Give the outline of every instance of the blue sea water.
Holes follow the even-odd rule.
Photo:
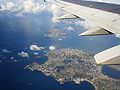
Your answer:
[[[54,24],[51,19],[52,18],[52,14],[50,12],[44,11],[42,13],[37,15],[31,14],[26,14],[25,17],[17,17],[13,15],[9,14],[1,13],[0,16],[0,61],[1,59],[0,66],[0,90],[94,90],[94,88],[91,84],[87,82],[83,82],[79,85],[72,83],[74,82],[69,82],[62,85],[59,84],[54,78],[46,76],[41,72],[36,71],[32,72],[24,69],[25,66],[33,62],[36,62],[41,64],[47,61],[47,57],[42,56],[46,53],[42,50],[43,51],[38,52],[40,57],[41,58],[39,58],[32,54],[35,53],[29,49],[29,45],[36,44],[46,48],[45,49],[47,52],[49,47],[50,46],[52,45],[59,49],[60,48],[76,48],[81,49],[91,54],[95,54],[103,50],[119,44],[120,44],[120,39],[115,37],[114,35],[105,36],[99,37],[101,36],[90,37],[78,36],[79,33],[84,31],[84,28],[81,26],[77,26],[73,24],[76,21],[72,20],[69,21],[73,22],[72,24],[68,24],[61,21],[60,23]],[[57,38],[55,39],[43,36],[50,30],[53,29],[64,30],[64,27],[69,27],[67,26],[71,26],[78,29],[75,30],[77,31],[66,31],[67,35],[63,40],[59,41]],[[18,55],[18,53],[23,51],[26,52],[31,56],[28,58],[23,58]],[[9,53],[5,52],[3,52],[3,48],[4,49],[11,51]],[[111,69],[107,69],[107,72],[111,72]],[[12,60],[11,57],[15,57]],[[112,75],[112,74],[113,73],[109,74]],[[114,75],[116,75],[115,72]]]

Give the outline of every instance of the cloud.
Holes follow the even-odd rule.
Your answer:
[[[2,4],[0,4],[0,10],[5,10],[5,6]]]
[[[59,41],[63,40],[63,38],[58,38]]]
[[[54,46],[51,46],[50,45],[49,50],[53,50],[52,51],[56,49]]]
[[[12,1],[8,0],[8,3],[7,1],[3,3],[5,4],[0,4],[0,8],[1,6],[0,10],[7,10],[11,12],[17,12],[18,17],[19,16],[22,16],[22,14],[22,13],[32,13],[35,14],[39,13],[44,10],[47,9],[45,10],[50,10],[53,14],[53,18],[52,19],[53,23],[59,22],[59,20],[57,20],[58,16],[60,16],[61,10],[60,12],[61,9],[55,5],[53,4],[47,3],[43,3],[43,0],[14,0],[14,2],[11,0]],[[95,1],[104,2],[102,1],[106,2],[109,2],[120,3],[120,1],[118,0],[93,0],[91,1]],[[47,0],[50,2],[54,2],[54,0]],[[23,12],[21,13],[18,12]]]
[[[83,27],[88,30],[90,30],[96,27],[96,24],[93,23],[89,21],[82,21],[78,20],[80,21],[75,22],[75,25],[79,25]]]
[[[34,55],[39,55],[39,53],[38,52],[34,52]]]
[[[58,12],[58,7],[57,6],[53,4],[51,7],[51,10],[53,14],[52,22],[54,23],[58,22],[57,18],[58,14],[57,16]]]
[[[12,2],[8,2],[6,5],[6,10],[12,10],[15,6]]]
[[[41,0],[20,0],[13,3],[14,2],[7,2],[3,4],[0,4],[0,8],[1,6],[0,10],[4,11],[5,10],[13,12],[14,12],[18,13],[15,15],[20,16],[22,16],[23,13],[31,13],[35,14],[40,13],[44,10],[48,8],[47,5],[48,4],[43,4],[43,0],[41,3]]]
[[[86,21],[81,21],[79,20],[75,22],[75,25],[85,27],[83,28],[88,29],[88,25]]]
[[[52,4],[50,8],[51,8],[51,11],[53,15],[52,20],[53,23],[55,23],[59,22],[58,17],[59,17],[61,12],[60,13],[60,8],[54,4]]]
[[[27,0],[23,2],[23,7],[25,12],[29,12],[36,13],[40,12],[42,9],[41,5],[38,3],[37,3],[32,0]]]
[[[19,12],[15,15],[19,17],[23,17],[24,15],[21,13],[23,12]]]
[[[3,49],[3,52],[6,53],[10,53],[12,52],[6,49]]]
[[[40,47],[36,45],[31,45],[30,48],[30,50],[35,51],[39,51],[43,49],[44,49],[44,47]]]
[[[120,34],[118,34],[114,35],[118,38],[120,38]]]
[[[25,15],[25,13],[39,14],[43,11],[45,10],[49,11],[53,14],[52,21],[54,23],[55,23],[59,22],[58,17],[59,17],[61,13],[60,9],[61,10],[59,7],[54,4],[50,3],[43,3],[43,1],[41,0],[19,0],[15,2],[10,1],[12,2],[7,2],[3,4],[0,4],[0,8],[1,6],[0,10],[5,11],[3,10],[9,11],[17,16],[21,16],[20,17]],[[55,0],[51,0],[48,2],[52,2]]]
[[[14,59],[14,57],[10,57],[10,59]]]
[[[24,52],[20,52],[22,53],[18,53],[18,55],[24,58],[25,58],[29,57],[28,53]]]
[[[30,13],[31,13],[35,14],[40,13],[44,10],[46,9],[47,10],[48,9],[48,5],[38,0],[22,0],[21,3],[21,8],[22,8],[24,13],[27,13],[25,12]]]
[[[15,7],[15,5],[11,2],[7,2],[5,5],[3,4],[0,5],[1,7],[0,11],[1,10],[8,10],[9,11],[14,9]]]
[[[63,28],[67,30],[70,31],[74,31],[74,28],[70,26],[68,27]]]

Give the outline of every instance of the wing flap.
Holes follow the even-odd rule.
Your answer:
[[[78,35],[81,36],[90,36],[93,35],[91,36],[96,35],[106,35],[111,34],[111,33],[104,29],[100,27],[95,27],[90,30],[88,30]]]
[[[116,46],[106,50],[99,53],[94,56],[95,60],[97,63],[98,64],[120,64],[120,45]]]
[[[58,18],[59,19],[74,19],[79,18],[75,15],[71,14],[68,13],[68,14],[63,15]]]

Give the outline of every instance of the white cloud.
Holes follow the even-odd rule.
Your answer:
[[[27,12],[37,14],[35,13],[39,13],[45,9],[47,10],[51,10],[53,14],[53,18],[52,21],[56,23],[57,22],[59,22],[59,20],[57,20],[57,18],[61,12],[60,11],[60,7],[59,9],[56,5],[47,3],[48,4],[44,3],[43,4],[43,0],[14,0],[14,2],[11,1],[13,0],[9,1],[11,0],[8,0],[8,3],[6,0],[6,3],[4,2],[5,3],[0,5],[1,7],[0,11],[1,10],[8,10],[12,12],[14,12],[18,10],[18,11],[26,13]],[[107,2],[119,3],[120,5],[120,0],[93,0],[91,1]],[[54,2],[54,0],[47,0],[50,2]],[[21,17],[21,14],[18,14],[18,17],[20,15]]]
[[[5,10],[5,6],[2,4],[0,4],[0,10]]]
[[[10,59],[14,59],[14,57],[10,57]]]
[[[74,31],[74,28],[70,26],[69,27],[65,27],[66,30],[70,31]]]
[[[44,47],[40,47],[36,45],[31,45],[30,48],[30,50],[36,51],[40,51],[40,50],[44,49]]]
[[[16,16],[23,17],[23,16],[22,12],[18,12],[16,15]]]
[[[60,8],[54,4],[52,4],[51,7],[51,11],[53,15],[52,22],[55,23],[59,22],[58,18],[60,15]]]
[[[114,35],[118,38],[120,38],[120,34],[118,34]]]
[[[6,49],[3,49],[3,52],[6,53],[10,53],[12,52]]]
[[[49,4],[46,4],[38,0],[39,1],[33,0],[28,0],[22,1],[24,0],[20,1],[22,2],[21,7],[22,8],[24,12],[33,13],[34,14],[41,13],[41,11],[46,10],[50,9],[48,8],[49,6]]]
[[[0,11],[1,10],[6,10],[10,11],[14,9],[15,7],[15,6],[12,2],[7,2],[6,4],[2,4],[0,5],[1,7]]]
[[[63,38],[58,38],[59,41],[63,40]]]
[[[34,55],[39,55],[39,53],[38,52],[34,52]]]
[[[53,15],[52,22],[55,23],[59,22],[58,17],[59,17],[61,13],[60,9],[61,10],[60,8],[53,4],[49,3],[43,3],[43,1],[39,0],[19,0],[13,3],[14,2],[7,2],[3,4],[0,5],[1,7],[0,11],[1,10],[7,10],[11,12],[16,12],[13,14],[16,14],[18,16],[23,16],[25,12],[26,13],[29,13],[38,14],[42,12],[43,10],[47,10],[51,12]],[[55,0],[50,0],[50,2],[53,2]]]
[[[85,29],[90,30],[96,27],[96,24],[93,23],[89,21],[82,21],[78,20],[80,21],[75,22],[75,25],[79,25],[84,27]]]
[[[28,53],[24,52],[20,52],[22,53],[18,53],[18,55],[24,58],[29,57]]]
[[[12,10],[15,6],[12,2],[8,2],[6,5],[6,10]]]
[[[87,25],[86,21],[81,21],[79,20],[75,22],[75,25],[82,26],[86,29],[88,29],[88,25]]]
[[[42,0],[20,0],[13,3],[14,2],[7,2],[3,4],[0,4],[1,8],[0,10],[7,10],[13,12],[19,12],[15,15],[19,16],[22,16],[23,13],[31,13],[35,14],[39,13],[45,9],[49,8],[47,6],[47,4],[44,4],[40,1]]]
[[[42,9],[40,8],[42,8],[40,4],[38,3],[36,3],[32,0],[27,0],[23,2],[23,7],[25,11],[26,12],[30,12],[37,13],[41,11]]]
[[[51,46],[50,45],[49,50],[53,50],[52,51],[56,49],[54,46]]]

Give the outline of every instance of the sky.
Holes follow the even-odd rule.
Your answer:
[[[3,4],[4,3],[0,3],[0,7],[1,5],[0,10],[0,11],[4,11],[15,12],[14,14],[18,15],[16,16],[24,17],[24,15],[27,15],[23,13],[30,13],[37,14],[41,13],[41,11],[45,10],[49,10],[53,15],[52,20],[54,23],[59,22],[57,18],[58,18],[60,12],[56,6],[55,5],[51,5],[43,3],[43,0],[0,0],[0,2],[6,2]],[[120,0],[90,0],[93,1],[97,1],[102,2],[102,1],[106,2],[110,2],[119,3],[120,5]],[[85,26],[86,28],[86,25],[82,25]]]
[[[5,10],[7,9],[8,10],[9,9],[10,10],[14,8],[19,8],[17,7],[24,9],[26,10],[24,11],[30,11],[30,9],[35,12],[40,11],[40,7],[41,9],[43,6],[41,8],[41,5],[39,4],[43,3],[44,0],[0,0],[0,5],[4,11]],[[120,4],[120,0],[86,0],[89,1],[93,1],[104,2],[111,3]],[[50,1],[55,1],[53,0],[47,0]]]
[[[0,0],[0,11],[10,11],[8,12],[13,13],[17,15],[18,16],[23,16],[25,12],[26,13],[29,13],[38,14],[45,10],[48,10],[53,13],[53,22],[56,22],[56,19],[58,15],[56,15],[60,13],[60,12],[56,6],[52,4],[52,5],[48,3],[44,3],[43,1],[45,0]],[[120,4],[120,0],[87,0],[90,1],[96,1],[100,2],[115,3]],[[55,1],[53,0],[48,0],[51,1]]]
[[[48,11],[52,12],[54,17],[53,16],[53,21],[55,21],[55,19],[57,16],[58,12],[58,8],[54,5],[52,5],[48,3],[47,4],[43,2],[45,0],[0,0],[0,11],[10,11],[8,12],[13,13],[17,15],[18,16],[23,16],[25,12],[26,13],[29,13],[38,14],[45,10],[50,10]],[[89,0],[87,1],[93,1],[104,2],[111,3],[109,2],[114,3],[120,4],[120,0]],[[48,0],[51,1],[55,1],[53,0]]]

